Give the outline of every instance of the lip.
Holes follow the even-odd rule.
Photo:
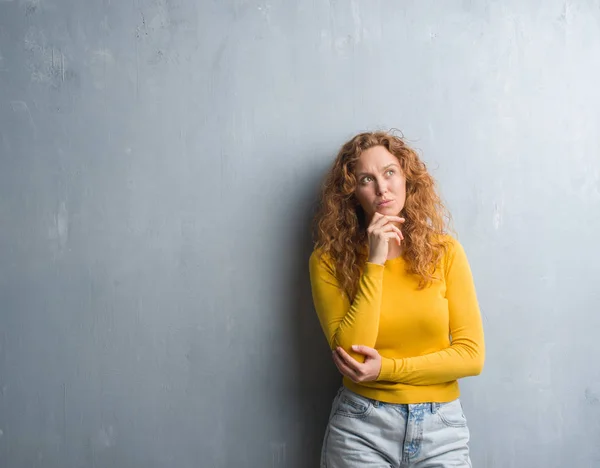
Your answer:
[[[392,202],[394,200],[386,200],[381,202],[376,206],[386,206]]]

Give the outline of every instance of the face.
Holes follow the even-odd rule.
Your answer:
[[[375,212],[387,215],[397,216],[404,207],[406,196],[406,180],[401,170],[398,159],[383,146],[376,146],[362,152],[355,168],[355,174],[357,181],[357,186],[355,190],[355,195],[370,221]]]

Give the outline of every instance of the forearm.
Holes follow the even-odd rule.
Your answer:
[[[460,378],[477,375],[482,371],[485,358],[485,350],[483,326],[471,271],[463,248],[458,242],[454,242],[448,255],[448,260],[445,266],[446,298],[448,302],[449,328],[448,332],[452,338],[450,346],[435,352],[413,357],[394,359],[383,357],[379,380],[415,385],[431,385],[454,381]]]
[[[479,375],[482,371],[485,359],[483,340],[478,343],[454,343],[447,348],[436,352],[414,357],[395,359],[382,357],[382,366],[377,381],[388,381],[412,385],[431,385],[454,381],[465,377]]]

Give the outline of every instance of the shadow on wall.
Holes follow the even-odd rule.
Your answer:
[[[291,263],[296,266],[290,274],[288,295],[289,301],[290,323],[294,364],[297,377],[295,388],[297,392],[295,398],[300,426],[297,432],[302,438],[297,442],[300,449],[300,458],[295,457],[288,459],[299,467],[318,466],[323,438],[333,399],[341,383],[341,377],[331,358],[330,351],[313,306],[309,275],[308,261],[313,249],[312,230],[313,217],[318,206],[319,190],[324,174],[315,174],[314,179],[307,187],[306,202],[296,210],[301,228],[296,230],[297,236],[293,244],[299,247],[294,252],[295,260]]]

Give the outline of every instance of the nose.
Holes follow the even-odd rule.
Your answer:
[[[376,191],[378,196],[381,196],[387,192],[387,187],[384,181],[378,181],[376,185]]]

